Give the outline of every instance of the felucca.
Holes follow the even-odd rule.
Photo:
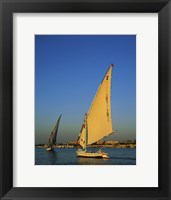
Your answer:
[[[111,99],[110,101],[111,93],[111,84],[112,74],[113,64],[111,64],[100,85],[95,96],[93,101],[87,114],[85,114],[84,121],[77,141],[82,147],[82,149],[78,149],[77,154],[77,156],[82,157],[103,158],[109,158],[108,153],[106,153],[100,150],[96,152],[91,152],[87,151],[87,145],[88,145],[92,144],[105,137],[113,133],[112,123],[111,104]]]
[[[53,151],[54,149],[54,144],[56,143],[56,139],[59,125],[60,121],[60,119],[62,115],[60,115],[55,125],[55,126],[52,131],[49,138],[48,143],[48,147],[45,149],[48,151]]]

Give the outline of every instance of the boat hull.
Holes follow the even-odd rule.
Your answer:
[[[81,151],[79,150],[75,153],[77,153],[77,157],[81,157],[94,158],[107,158],[108,160],[109,157],[107,153],[103,152],[93,152]]]
[[[55,148],[49,147],[45,149],[48,151],[53,151],[54,149]]]

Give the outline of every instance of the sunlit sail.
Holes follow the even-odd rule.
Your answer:
[[[98,152],[94,153],[86,151],[86,146],[92,144],[105,137],[113,133],[112,123],[111,102],[111,85],[112,73],[113,65],[111,64],[100,85],[95,96],[93,101],[87,114],[85,114],[84,122],[78,139],[78,143],[82,146],[83,150],[78,150],[77,152],[77,156],[88,157],[108,157],[107,153],[102,152]]]

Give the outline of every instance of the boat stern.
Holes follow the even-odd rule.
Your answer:
[[[102,153],[102,158],[109,159],[109,155],[106,153]]]

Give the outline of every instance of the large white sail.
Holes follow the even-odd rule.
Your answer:
[[[86,119],[87,124],[88,134],[86,138],[86,130],[82,129],[80,133],[79,143],[82,147],[83,145],[81,142],[80,138],[81,138],[83,142],[85,138],[86,140],[86,145],[91,144],[101,139],[106,136],[107,136],[113,132],[112,124],[111,107],[111,102],[110,98],[111,94],[111,87],[112,69],[113,65],[111,65],[108,70],[98,89],[91,106],[87,115],[87,121]]]

